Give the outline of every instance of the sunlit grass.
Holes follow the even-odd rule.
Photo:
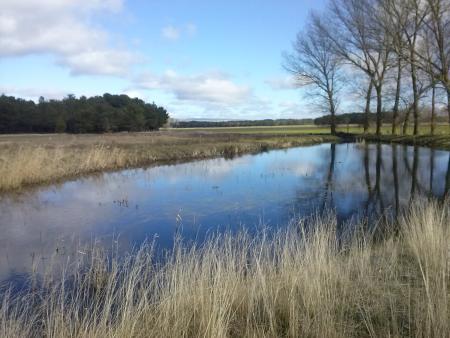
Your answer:
[[[121,261],[107,259],[97,251],[79,260],[77,265],[67,268],[63,278],[73,287],[66,287],[60,283],[44,283],[42,289],[32,289],[25,295],[5,297],[0,312],[0,337],[285,337],[390,337],[408,336],[415,337],[446,337],[450,336],[449,271],[450,219],[448,203],[417,201],[400,219],[398,224],[391,223],[385,224],[382,236],[369,232],[364,224],[353,224],[352,231],[337,232],[336,219],[331,216],[319,217],[311,222],[295,221],[287,228],[272,235],[262,231],[255,237],[245,233],[214,236],[201,247],[187,248],[179,243],[163,265],[155,265],[150,244]]]
[[[62,179],[93,172],[149,165],[166,162],[181,161],[209,158],[219,156],[229,157],[247,153],[254,153],[271,149],[282,148],[336,141],[339,139],[328,135],[305,135],[301,137],[278,135],[280,136],[236,135],[232,134],[222,135],[189,132],[181,133],[164,132],[166,133],[128,133],[93,135],[5,135],[0,136],[0,190],[6,190],[19,189],[28,185],[52,182]]]
[[[287,125],[285,126],[260,126],[238,127],[217,127],[195,128],[174,128],[170,130],[181,132],[189,131],[193,132],[200,131],[206,132],[205,131],[221,133],[232,133],[255,134],[282,134],[286,135],[293,134],[329,134],[331,129],[327,126],[307,125]],[[364,131],[363,127],[358,125],[351,124],[349,125],[340,125],[336,128],[338,132],[346,132],[356,134],[362,134]],[[442,134],[447,135],[450,133],[450,127],[446,124],[438,124],[435,130],[435,134],[438,135]],[[420,125],[419,130],[419,134],[423,135],[430,134],[430,125],[425,123]],[[383,124],[380,132],[384,135],[391,135],[392,133],[391,124]],[[407,135],[413,135],[413,127],[411,124],[407,129]],[[368,132],[373,135],[376,131],[375,126],[371,125]],[[397,134],[401,134],[401,126],[397,128]]]
[[[184,161],[222,156],[228,157],[248,153],[255,153],[271,149],[279,149],[325,142],[338,142],[340,138],[329,135],[329,128],[310,126],[276,126],[270,127],[172,129],[168,131],[149,133],[132,133],[73,135],[61,134],[39,135],[0,135],[0,191],[19,189],[25,186],[53,182],[62,179],[93,172],[143,166],[166,162]],[[408,136],[390,136],[390,126],[384,124],[381,137],[373,135],[374,129],[369,130],[372,134],[362,136],[363,128],[356,126],[339,126],[338,131],[353,133],[358,138],[365,138],[370,141],[382,141],[434,147],[442,149],[450,149],[450,133],[447,125],[439,125],[436,131],[437,136],[428,136],[428,125],[422,125],[420,131],[424,134],[418,137]]]

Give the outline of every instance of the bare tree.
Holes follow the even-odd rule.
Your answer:
[[[397,69],[396,86],[394,103],[393,110],[392,125],[391,132],[393,135],[396,134],[397,130],[397,124],[399,111],[400,99],[402,75],[402,62],[401,58],[398,54],[397,57]]]
[[[425,55],[418,54],[418,59],[422,64],[424,69],[430,73],[432,77],[441,83],[447,94],[447,105],[448,121],[450,124],[450,0],[426,0],[429,8],[429,15],[426,21],[425,20],[426,29],[430,31],[433,38],[433,44],[437,58],[430,62],[430,59]]]
[[[390,49],[385,47],[391,45],[387,41],[391,38],[386,34],[384,26],[379,23],[380,9],[376,0],[332,0],[329,15],[332,23],[330,27],[322,26],[322,29],[332,42],[331,46],[336,54],[342,57],[349,64],[360,70],[369,77],[371,85],[375,90],[377,99],[377,123],[376,132],[378,136],[381,132],[382,114],[382,92],[385,75],[389,65],[389,57]],[[365,133],[368,127],[368,115],[366,115]],[[370,100],[370,95],[367,95],[366,99]],[[371,92],[370,86],[367,92]],[[366,106],[370,107],[370,101]]]
[[[395,67],[397,72],[395,82],[395,97],[392,112],[393,112],[391,133],[396,135],[400,103],[400,99],[402,83],[402,73],[404,65],[403,51],[405,47],[405,40],[403,26],[405,11],[399,11],[400,17],[396,17],[389,14],[396,5],[399,0],[379,0],[379,3],[385,14],[381,19],[381,24],[385,26],[385,30],[391,37],[390,44],[391,42],[391,48],[395,55],[393,55]]]
[[[397,29],[386,29],[393,38],[395,49],[399,56],[408,62],[410,69],[411,82],[412,86],[413,100],[411,109],[414,117],[414,135],[418,135],[419,119],[419,102],[420,96],[418,82],[417,52],[420,33],[424,25],[428,12],[428,7],[425,0],[382,0],[386,15],[383,20],[389,22],[388,27],[394,27]]]
[[[428,82],[428,86],[427,90],[431,88],[431,111],[430,132],[433,136],[435,132],[436,116],[436,101],[437,87],[439,83],[438,79],[433,74],[432,64],[438,62],[435,48],[434,48],[432,43],[433,37],[430,30],[425,30],[421,47],[419,51],[420,55],[424,56],[423,60],[426,60],[421,68]]]
[[[320,17],[313,15],[311,20],[305,30],[299,32],[293,46],[293,52],[284,55],[284,68],[294,76],[297,84],[301,87],[305,87],[309,88],[309,95],[326,110],[331,114],[331,133],[336,134],[336,120],[335,116],[337,112],[338,100],[337,95],[341,87],[340,68],[342,63],[340,58],[329,47],[331,42],[328,36],[321,31],[322,23]]]

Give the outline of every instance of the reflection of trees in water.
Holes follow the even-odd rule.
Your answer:
[[[450,192],[450,154],[448,164],[446,154],[444,159],[439,151],[430,149],[399,145],[365,144],[353,144],[349,153],[342,151],[345,145],[332,145],[323,153],[319,154],[322,160],[321,165],[316,167],[316,174],[314,179],[302,180],[296,191],[295,209],[303,215],[307,215],[315,211],[326,211],[330,209],[335,209],[339,220],[345,220],[356,214],[367,217],[376,217],[382,215],[393,216],[399,213],[402,207],[406,206],[411,199],[418,196],[443,198],[442,192],[444,187],[447,196]],[[342,168],[338,163],[343,163]]]
[[[364,146],[364,154],[363,158],[364,164],[365,177],[365,181],[367,189],[367,199],[365,205],[365,212],[366,216],[369,212],[369,209],[371,205],[373,195],[372,191],[370,173],[370,162],[369,151],[369,147],[367,143],[365,143]]]
[[[392,148],[392,166],[394,183],[394,187],[395,205],[395,214],[398,214],[400,205],[399,204],[399,185],[398,174],[397,153],[397,145],[393,145]]]
[[[434,168],[435,150],[433,149],[431,149],[430,154],[430,161],[429,166],[430,166],[429,185],[429,195],[430,197],[433,196],[433,190],[434,172]]]
[[[377,146],[376,167],[376,179],[375,183],[376,199],[377,204],[379,204],[381,214],[384,210],[384,205],[382,196],[381,191],[381,171],[383,162],[382,161],[382,148],[380,143],[378,143]]]
[[[443,196],[436,196],[435,188],[436,160],[435,162],[436,152],[434,149],[426,149],[429,153],[429,163],[428,167],[421,163],[421,156],[423,149],[416,146],[413,147],[412,156],[408,146],[402,146],[403,158],[403,168],[399,169],[398,158],[398,145],[391,145],[392,156],[393,198],[392,204],[389,201],[389,192],[392,190],[390,185],[386,184],[387,191],[382,195],[378,184],[381,180],[380,173],[381,175],[380,167],[381,149],[380,145],[377,145],[376,182],[374,190],[379,191],[375,194],[380,198],[381,205],[393,205],[396,214],[398,214],[400,207],[400,200],[402,196],[406,200],[410,201],[418,196],[434,196],[441,198],[445,198],[445,191]],[[446,191],[448,191],[450,180],[450,154],[449,157],[449,162],[446,174]],[[369,169],[369,165],[365,164],[366,176],[370,177]],[[401,192],[403,186],[405,188],[409,186],[409,190]],[[369,198],[369,203],[375,203],[376,200]],[[428,183],[425,181],[428,174]],[[422,181],[420,178],[420,173],[422,173]],[[380,211],[384,211],[383,206]],[[367,183],[371,181],[366,179]]]
[[[332,208],[333,206],[333,179],[335,167],[336,155],[336,144],[332,143],[330,146],[330,160],[327,177],[325,184],[323,200],[321,210],[324,211],[328,208]]]
[[[420,195],[431,197],[431,196],[435,196],[434,188],[435,172],[436,169],[435,156],[436,151],[433,149],[429,149],[429,164],[428,168],[429,172],[429,181],[427,186],[426,182],[422,182],[419,178],[420,158],[420,147],[414,146],[413,150],[412,165],[410,165],[408,158],[408,147],[403,145],[403,156],[405,168],[411,179],[410,200]],[[449,175],[449,171],[447,169],[447,176]],[[442,197],[441,195],[436,197]]]
[[[444,196],[445,197],[450,195],[450,155],[449,153],[448,165],[446,177],[445,183]]]
[[[381,190],[381,174],[383,166],[382,151],[381,143],[376,145],[375,177],[375,183],[373,188],[371,184],[370,169],[370,156],[369,145],[366,143],[364,146],[364,154],[363,158],[365,175],[365,181],[367,189],[367,197],[365,205],[365,215],[366,217],[374,213],[381,213],[384,209],[384,204],[382,195]]]
[[[414,198],[416,195],[417,186],[418,186],[417,172],[419,161],[419,148],[416,146],[414,146],[413,157],[413,163],[411,175],[411,185],[410,200]]]

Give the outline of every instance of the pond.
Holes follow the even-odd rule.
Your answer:
[[[230,159],[219,158],[188,163],[129,170],[86,177],[14,195],[0,196],[0,281],[13,280],[29,275],[38,260],[42,263],[53,257],[82,252],[80,248],[96,241],[107,247],[114,247],[122,253],[130,250],[147,239],[154,240],[159,248],[170,248],[177,233],[186,241],[201,242],[209,232],[264,227],[275,228],[287,225],[292,218],[310,215],[330,208],[334,209],[340,223],[354,217],[377,215],[383,213],[394,214],[415,195],[443,197],[450,189],[450,152],[408,146],[348,143],[344,144],[328,144],[274,151]]]

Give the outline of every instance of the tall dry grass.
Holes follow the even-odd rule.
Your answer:
[[[292,223],[290,227],[273,234],[262,232],[256,237],[245,233],[237,235],[218,235],[208,241],[201,247],[185,247],[179,243],[163,265],[156,265],[150,244],[120,262],[97,253],[90,255],[88,262],[78,262],[63,274],[65,283],[46,282],[39,288],[32,288],[24,295],[4,297],[0,313],[0,336],[5,337],[295,337],[450,337],[449,276],[450,215],[448,203],[443,205],[433,201],[416,203],[401,218],[398,224],[381,239],[365,231],[363,225],[354,225],[354,231],[337,234],[335,217],[318,218],[308,224],[303,221]]]
[[[93,172],[154,164],[160,162],[199,159],[221,156],[231,156],[276,148],[285,148],[295,146],[320,143],[326,141],[336,141],[335,137],[327,136],[305,135],[301,137],[266,136],[250,135],[245,137],[237,134],[232,135],[173,132],[175,133],[148,133],[97,135],[14,135],[0,137],[0,191],[19,189],[28,185],[52,182],[57,180]]]

